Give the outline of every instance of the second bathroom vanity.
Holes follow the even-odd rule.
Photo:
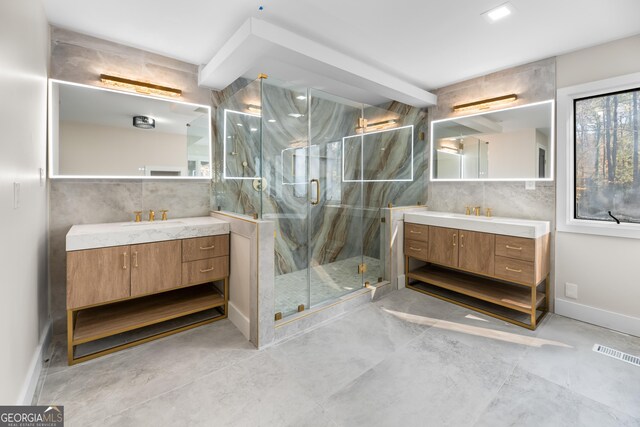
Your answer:
[[[210,217],[198,217],[166,221],[74,225],[66,236],[67,262],[67,300],[68,364],[72,364],[228,317],[229,223]]]
[[[533,330],[548,310],[549,280],[549,222],[492,217],[482,217],[440,212],[405,213],[404,238],[405,270],[407,287],[475,310]],[[422,265],[410,268],[416,261]]]

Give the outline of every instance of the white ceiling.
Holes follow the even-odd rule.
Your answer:
[[[350,56],[423,89],[430,90],[498,70],[640,33],[640,0],[510,0],[517,13],[499,22],[490,24],[480,14],[500,4],[503,0],[391,0],[374,2],[361,0],[263,0],[183,0],[179,2],[166,0],[112,0],[108,2],[92,0],[43,0],[49,21],[54,25],[201,65],[209,62],[228,39],[251,16],[274,24]]]

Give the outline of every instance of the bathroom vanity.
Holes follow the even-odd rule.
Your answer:
[[[465,215],[450,213],[425,211],[404,214],[404,237],[405,273],[407,287],[533,330],[548,310],[549,298],[549,222]],[[415,264],[422,264],[411,268]]]
[[[228,316],[229,223],[210,217],[199,217],[164,221],[74,225],[66,236],[67,264],[67,299],[68,361],[70,365],[221,319]]]

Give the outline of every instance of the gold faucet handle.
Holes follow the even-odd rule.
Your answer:
[[[162,221],[166,221],[168,219],[167,216],[167,212],[168,214],[169,210],[163,210],[165,209],[159,211],[162,213],[161,219]]]
[[[469,215],[471,214],[471,210],[470,206],[466,206],[465,209],[465,215]]]
[[[136,211],[132,212],[135,214],[135,222],[141,222],[141,217],[142,211]]]
[[[486,208],[486,209],[485,213],[487,217],[492,217],[492,209],[490,208]]]

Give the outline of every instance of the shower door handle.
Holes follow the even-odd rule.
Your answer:
[[[314,205],[318,205],[320,202],[320,183],[319,179],[311,179],[311,184],[314,184],[315,182],[316,188],[316,194],[315,201],[311,201],[311,204]]]

